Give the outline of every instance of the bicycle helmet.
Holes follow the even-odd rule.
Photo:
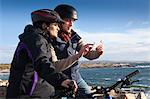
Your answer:
[[[73,7],[69,5],[63,4],[57,6],[56,7],[54,10],[55,11],[59,14],[62,19],[65,18],[71,18],[75,20],[77,20],[78,19],[77,14],[77,10]]]
[[[54,11],[49,9],[42,9],[34,11],[31,13],[32,22],[34,23],[39,21],[43,21],[52,23],[56,22],[57,23],[63,23],[64,22],[60,17],[57,12]]]

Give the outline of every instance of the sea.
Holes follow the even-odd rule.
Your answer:
[[[104,68],[89,68],[81,69],[80,71],[82,76],[87,83],[91,85],[97,85],[108,86],[113,84],[117,82],[118,80],[123,79],[124,79],[126,75],[131,74],[129,73],[136,71],[134,70],[139,70],[140,73],[132,77],[131,79],[135,81],[136,80],[140,80],[137,82],[135,82],[135,84],[140,85],[146,86],[150,86],[150,65],[148,66],[142,66],[130,67],[126,67]]]
[[[131,78],[133,81],[136,80],[137,80],[139,81],[132,84],[134,85],[148,87],[148,89],[146,91],[147,94],[150,99],[150,65],[146,65],[142,66],[143,65],[138,65],[134,67],[122,67],[106,68],[81,68],[80,71],[81,75],[86,82],[90,85],[95,86],[101,86],[108,87],[116,83],[118,80],[123,79],[124,79],[125,76],[136,70],[139,70],[140,73],[136,75]],[[3,80],[7,80],[9,76],[9,73],[5,72],[6,73],[0,73],[0,79]]]
[[[142,66],[143,65],[138,65],[134,67],[126,67],[104,68],[89,68],[81,69],[80,71],[83,78],[88,84],[88,85],[97,86],[109,87],[113,85],[118,81],[125,78],[125,76],[137,70],[139,70],[140,73],[136,75],[135,75],[129,80],[133,81],[137,81],[137,80],[139,81],[132,84],[134,86],[139,86],[139,91],[140,89],[144,90],[145,96],[146,94],[147,99],[150,99],[150,65],[146,65]],[[136,88],[138,87],[133,87]]]

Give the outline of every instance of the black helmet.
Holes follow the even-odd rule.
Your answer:
[[[43,21],[53,23],[54,22],[59,23],[63,23],[64,22],[60,17],[57,12],[54,11],[49,9],[42,9],[34,11],[31,13],[31,15],[33,24],[34,23],[39,21]]]
[[[77,16],[77,10],[73,7],[69,5],[63,4],[59,5],[53,10],[55,11],[59,14],[61,18],[72,18],[76,20],[78,19]]]

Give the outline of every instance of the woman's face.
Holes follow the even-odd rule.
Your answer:
[[[58,23],[52,23],[47,27],[51,37],[54,38],[56,38],[59,30],[60,30],[59,25],[58,27]]]
[[[61,27],[63,31],[70,33],[75,20],[74,19],[64,18],[63,21],[64,19],[64,24],[62,24],[62,27]]]

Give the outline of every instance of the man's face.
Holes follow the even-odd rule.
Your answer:
[[[62,23],[62,30],[66,32],[70,33],[73,25],[75,21],[74,19],[64,18],[63,20],[65,21],[63,25]]]

